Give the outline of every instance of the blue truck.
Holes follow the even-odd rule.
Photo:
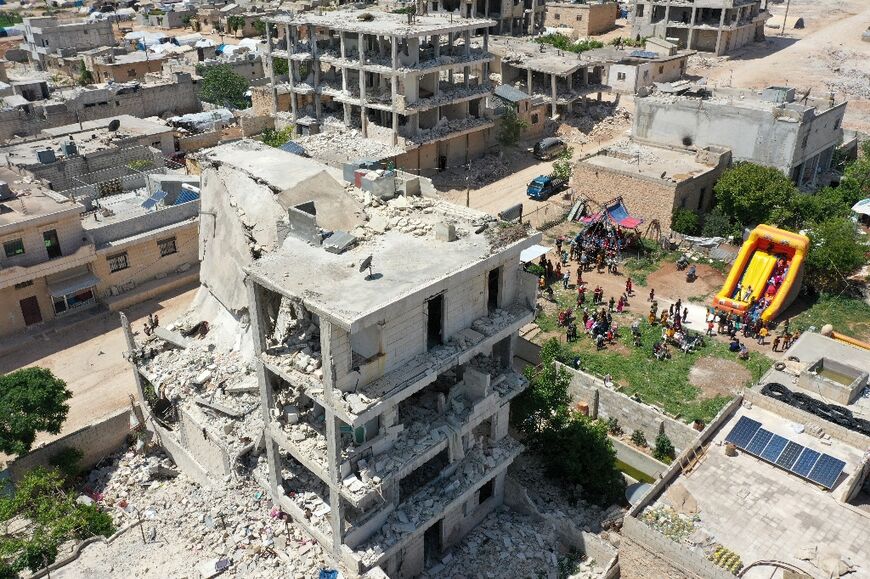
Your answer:
[[[542,201],[559,192],[565,189],[567,184],[566,180],[552,175],[541,175],[532,180],[527,187],[527,195],[530,199]]]

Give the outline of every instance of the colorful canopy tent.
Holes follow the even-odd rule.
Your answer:
[[[631,217],[621,197],[618,197],[605,204],[603,212],[599,212],[590,216],[581,218],[582,223],[591,224],[602,220],[605,214],[606,214],[610,221],[619,226],[630,229],[635,229],[642,223],[642,219]]]

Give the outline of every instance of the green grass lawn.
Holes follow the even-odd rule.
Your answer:
[[[799,328],[804,330],[813,325],[819,332],[822,326],[829,323],[833,325],[835,331],[846,334],[861,340],[870,341],[870,305],[859,299],[823,295],[818,297],[810,307],[792,319],[791,328]]]
[[[748,384],[732,384],[736,387],[746,386],[757,381],[772,364],[770,359],[760,354],[752,353],[747,361],[739,361],[735,354],[728,351],[727,345],[709,339],[706,346],[697,352],[686,354],[672,348],[672,360],[658,361],[652,355],[653,344],[661,338],[661,326],[650,326],[644,321],[641,326],[642,348],[636,348],[632,343],[628,322],[632,317],[614,315],[620,327],[619,344],[611,346],[599,352],[589,337],[584,333],[575,343],[565,345],[575,355],[580,355],[582,370],[601,376],[609,373],[620,387],[620,391],[628,395],[638,395],[642,401],[659,406],[669,414],[687,422],[698,419],[708,423],[731,398],[727,396],[705,397],[701,390],[690,383],[689,376],[690,369],[699,358],[710,356],[737,362],[748,369],[752,377]],[[557,328],[555,316],[541,315],[536,322],[546,331]]]

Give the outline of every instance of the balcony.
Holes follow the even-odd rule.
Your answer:
[[[347,417],[347,423],[355,427],[375,417],[383,410],[412,395],[436,379],[438,375],[448,369],[467,362],[480,353],[489,349],[493,344],[517,331],[521,327],[533,319],[535,313],[522,303],[517,302],[505,309],[499,309],[474,321],[470,327],[456,333],[448,342],[416,356],[394,370],[353,392],[345,393],[336,400],[336,413]]]
[[[93,245],[89,244],[79,247],[74,253],[49,260],[48,259],[29,265],[21,265],[3,266],[0,270],[0,289],[49,275],[58,273],[87,264],[94,260],[96,253]]]
[[[367,567],[374,566],[408,544],[409,540],[419,536],[449,510],[457,507],[466,501],[485,483],[505,470],[522,450],[522,445],[508,436],[489,446],[478,446],[468,449],[463,459],[450,464],[438,475],[412,495],[402,500],[386,518],[386,522],[376,533],[354,549],[354,555]]]

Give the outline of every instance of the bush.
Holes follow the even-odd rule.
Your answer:
[[[697,235],[699,230],[699,218],[697,214],[690,210],[682,208],[675,208],[672,214],[671,230],[687,235]]]
[[[569,147],[559,154],[557,159],[553,164],[553,169],[552,173],[555,177],[563,179],[567,181],[571,178],[573,167],[572,159],[573,153],[573,148]]]
[[[608,431],[611,435],[617,436],[622,435],[623,431],[622,427],[618,424],[618,419],[614,417],[609,417],[606,422]]]
[[[512,107],[508,107],[498,122],[498,132],[497,137],[500,144],[506,147],[513,147],[518,144],[523,130],[528,127],[528,123],[517,116],[516,112]]]
[[[246,108],[248,104],[245,94],[249,87],[248,79],[236,73],[227,65],[208,66],[203,72],[200,84],[200,98],[205,101],[220,106],[231,106],[237,108]]]
[[[65,479],[68,482],[75,478],[81,472],[80,463],[84,455],[82,451],[74,447],[65,447],[49,458],[49,464],[58,470]]]
[[[732,234],[734,228],[724,211],[721,207],[716,206],[709,212],[705,216],[701,234],[706,237],[726,237]]]
[[[280,76],[289,74],[289,68],[288,59],[277,57],[273,59],[273,70],[274,74]]]
[[[793,198],[797,191],[792,181],[777,169],[743,162],[724,172],[714,187],[717,204],[732,223],[736,232],[740,232],[743,228],[761,223],[771,223],[771,215],[791,206]]]
[[[662,462],[669,463],[675,458],[675,450],[671,441],[667,435],[661,432],[655,439],[655,445],[653,451],[653,457]]]
[[[813,226],[808,233],[811,240],[811,247],[806,260],[807,274],[807,284],[816,291],[822,293],[839,293],[849,285],[847,277],[864,264],[867,247],[861,236],[857,233],[855,225],[849,219],[833,218]]]
[[[49,369],[35,367],[18,370],[0,377],[0,414],[3,418],[0,422],[0,452],[12,455],[23,455],[29,451],[35,439],[37,432],[59,433],[69,409],[67,402],[72,396],[64,381],[54,376]]]
[[[260,139],[264,144],[277,148],[287,143],[291,139],[293,132],[293,127],[287,127],[281,130],[267,129],[261,134]]]
[[[648,444],[644,432],[640,430],[634,430],[630,438],[631,442],[637,446],[645,448]]]

